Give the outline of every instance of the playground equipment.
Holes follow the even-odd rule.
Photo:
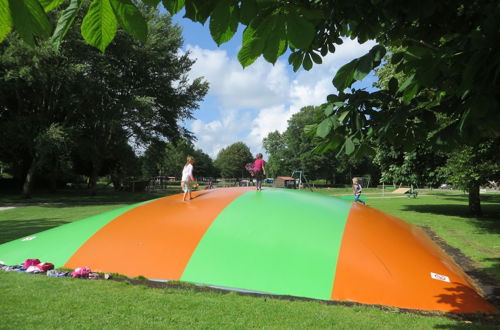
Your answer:
[[[57,267],[74,268],[88,266],[94,271],[118,273],[132,277],[141,275],[153,280],[178,280],[223,288],[273,294],[394,306],[403,308],[463,313],[496,312],[495,308],[480,296],[468,276],[421,230],[397,218],[366,206],[329,196],[290,189],[267,189],[260,191],[245,187],[193,191],[194,200],[183,202],[180,194],[133,205],[41,232],[0,245],[0,261],[9,265],[20,264],[26,259],[36,258],[53,264]]]
[[[295,178],[296,175],[299,182],[299,189],[302,189],[304,186],[305,185],[312,191],[313,191],[304,173],[304,171],[294,170],[291,175],[292,178]]]
[[[392,194],[405,194],[407,197],[412,198],[417,198],[418,194],[418,191],[415,190],[412,184],[411,187],[407,188],[408,187],[402,188],[398,188],[393,191],[392,190]]]

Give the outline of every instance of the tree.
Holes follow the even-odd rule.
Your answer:
[[[268,1],[163,0],[164,5],[172,15],[185,7],[186,17],[203,24],[207,21],[213,38],[218,44],[228,41],[237,30],[239,23],[246,25],[238,58],[243,66],[251,65],[260,55],[272,64],[289,49],[288,61],[296,71],[301,67],[308,70],[315,64],[321,64],[323,56],[335,52],[335,46],[343,42],[341,36],[361,41],[374,40],[379,43],[366,54],[340,68],[332,81],[339,93],[328,96],[323,118],[319,119],[316,126],[316,135],[324,140],[317,151],[337,150],[353,156],[368,155],[373,143],[387,143],[404,149],[426,140],[434,144],[459,145],[465,141],[476,146],[482,138],[499,137],[500,104],[500,41],[498,37],[500,8],[500,2],[491,0],[455,1],[448,0],[437,2],[412,0],[404,2],[363,0],[359,1],[318,1],[314,0]],[[9,0],[10,7],[2,11],[4,23],[0,38],[8,33],[13,26],[22,31],[23,39],[34,44],[34,35],[47,38],[50,34],[50,25],[46,24],[46,15],[40,6],[23,7],[13,0]],[[95,0],[84,18],[102,23],[102,19],[118,22],[130,33],[142,37],[141,18],[136,15],[124,16],[116,0]],[[406,79],[392,77],[385,88],[374,92],[349,89],[355,81],[360,80],[382,64],[388,48],[396,51],[391,61]],[[114,36],[117,24],[113,23],[96,32],[84,28],[82,32],[90,44],[103,50]],[[59,20],[57,32],[71,21],[72,16]],[[160,0],[142,0],[155,7]],[[46,2],[45,12],[57,1]],[[31,20],[21,19],[27,12]]]
[[[178,125],[180,121],[192,117],[192,112],[206,93],[209,86],[199,78],[190,83],[186,75],[193,63],[186,54],[179,55],[178,50],[182,42],[180,28],[171,25],[169,15],[160,15],[156,10],[143,10],[151,36],[145,43],[135,41],[122,32],[118,32],[112,44],[108,47],[106,56],[84,45],[77,32],[78,24],[70,30],[60,51],[48,41],[36,48],[30,48],[19,42],[17,35],[13,33],[1,46],[0,70],[3,74],[0,80],[1,92],[0,113],[1,125],[6,127],[0,147],[8,152],[0,157],[11,162],[20,162],[21,175],[27,179],[32,177],[38,163],[34,140],[55,122],[70,131],[74,146],[78,146],[73,153],[73,160],[82,162],[74,166],[80,173],[89,176],[93,187],[99,175],[110,174],[112,167],[108,165],[121,158],[112,150],[123,150],[130,139],[145,146],[159,139],[175,140],[181,138],[191,138],[190,133]],[[10,150],[18,144],[18,149]],[[29,183],[24,186],[29,189]]]
[[[286,174],[291,173],[291,165],[287,162],[291,159],[291,155],[287,148],[286,140],[283,134],[282,134],[277,131],[273,131],[275,132],[271,132],[264,138],[262,143],[264,148],[269,156],[268,160],[265,166],[266,171],[266,175],[273,177]]]
[[[415,149],[411,151],[402,151],[392,146],[386,145],[379,145],[375,147],[376,151],[375,157],[373,161],[379,167],[382,174],[382,182],[389,183],[396,183],[408,185],[415,185],[418,187],[428,186],[433,187],[444,181],[446,177],[443,174],[441,169],[445,164],[448,156],[442,152],[436,151],[429,145],[421,145],[415,146]]]
[[[24,181],[23,188],[23,195],[29,198],[34,177],[38,168],[43,161],[42,156],[47,161],[47,148],[51,149],[50,153],[55,157],[59,155],[63,158],[67,152],[57,152],[58,143],[65,139],[70,132],[70,128],[65,119],[69,117],[78,106],[75,98],[71,97],[77,89],[74,83],[79,70],[76,66],[70,64],[61,53],[54,49],[51,44],[45,43],[33,50],[20,41],[16,34],[12,34],[7,41],[0,45],[0,159],[12,165],[14,177]],[[52,141],[49,146],[39,141]]]
[[[193,154],[196,160],[196,163],[194,171],[197,178],[215,178],[219,176],[219,172],[215,166],[213,161],[211,157],[200,149],[196,149]]]
[[[264,147],[269,155],[269,161],[266,167],[272,175],[292,173],[293,170],[303,170],[309,180],[320,179],[326,179],[332,184],[338,181],[349,183],[354,171],[354,173],[372,174],[373,178],[378,178],[378,173],[363,160],[350,160],[342,155],[339,155],[330,150],[323,153],[314,152],[320,140],[313,134],[306,132],[306,128],[316,121],[319,116],[321,116],[322,108],[320,107],[307,106],[303,108],[289,119],[286,131],[282,135],[278,132],[271,132],[263,141]]]
[[[455,1],[448,0],[439,2],[412,0],[397,4],[392,1],[318,1],[314,0],[270,1],[162,0],[163,5],[173,15],[184,7],[188,18],[203,24],[207,21],[213,39],[220,45],[232,38],[240,23],[246,25],[238,57],[243,66],[249,66],[261,55],[272,64],[290,48],[289,62],[296,70],[302,66],[306,70],[322,62],[322,56],[335,52],[335,46],[343,42],[341,37],[357,38],[361,42],[376,40],[379,44],[367,54],[347,64],[338,71],[332,82],[340,93],[327,99],[333,108],[323,122],[318,135],[328,139],[329,147],[341,148],[349,154],[362,147],[365,142],[377,137],[384,137],[389,130],[397,132],[401,140],[410,141],[414,135],[413,130],[423,133],[432,130],[435,114],[448,115],[449,121],[439,136],[446,141],[450,134],[470,137],[500,135],[500,130],[496,124],[500,118],[498,107],[499,99],[500,41],[497,37],[499,24],[500,3],[491,0]],[[145,40],[148,31],[144,18],[133,2],[120,0],[93,0],[83,19],[82,34],[88,43],[103,51],[115,37],[118,25],[140,40]],[[51,27],[46,13],[63,2],[30,0],[29,4],[12,0],[2,1],[0,41],[14,26],[28,43],[34,44],[38,38],[50,38]],[[390,88],[380,93],[343,94],[355,81],[362,79],[373,69],[379,66],[387,48],[402,49],[392,59],[408,79],[401,81],[394,77]],[[334,125],[338,112],[352,114],[358,110],[355,106],[364,105],[378,109],[379,116],[362,110],[358,117],[365,116],[373,130],[367,132],[360,126],[347,131]],[[80,0],[71,0],[52,35],[52,40],[57,44],[81,8]],[[432,89],[433,95],[420,101],[421,89]],[[146,5],[157,6],[160,0],[142,0]],[[407,127],[401,122],[411,122],[417,118],[421,123]],[[365,98],[367,102],[360,102],[360,98]]]
[[[488,182],[488,180],[500,180],[500,138],[485,140],[476,147],[467,146],[454,152],[448,160],[445,168],[445,172],[455,187],[463,189],[469,193],[469,208],[471,215],[479,216],[482,215],[480,200],[480,186]]]
[[[245,168],[245,165],[253,161],[253,157],[247,145],[242,142],[236,142],[226,148],[223,148],[218,154],[216,159],[214,163],[215,167],[220,171],[220,175],[224,178],[238,178],[243,177],[249,175]]]
[[[150,177],[160,175],[180,178],[179,177],[186,162],[187,156],[193,156],[196,161],[194,168],[194,173],[195,177],[217,177],[217,171],[214,166],[212,159],[200,149],[196,149],[191,141],[183,139],[174,142],[152,144],[146,151],[143,158],[143,165],[145,169],[145,176]]]

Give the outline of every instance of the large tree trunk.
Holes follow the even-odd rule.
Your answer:
[[[33,179],[36,168],[36,159],[33,159],[26,175],[23,186],[22,192],[22,196],[25,198],[31,198]]]
[[[479,183],[474,183],[469,189],[469,210],[472,216],[481,216],[482,214],[480,202],[480,187]]]

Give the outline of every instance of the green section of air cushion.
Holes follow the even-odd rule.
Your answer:
[[[266,189],[262,191],[250,191],[240,196],[224,209],[215,220],[202,239],[190,260],[181,278],[184,281],[277,294],[300,296],[321,299],[330,299],[338,256],[344,229],[351,203],[327,196],[304,192],[280,189]]]
[[[26,259],[38,259],[42,262],[48,262],[53,263],[56,267],[62,267],[77,250],[86,241],[96,232],[115,218],[131,209],[144,203],[138,203],[101,214],[70,223],[6,243],[0,245],[0,261],[7,265],[13,265],[20,264]]]

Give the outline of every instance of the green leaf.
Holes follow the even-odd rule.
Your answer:
[[[316,124],[309,124],[304,126],[304,132],[309,136],[315,133],[318,125]]]
[[[431,50],[427,47],[419,45],[412,45],[408,47],[407,46],[406,53],[417,58],[420,58],[427,57],[431,56]]]
[[[319,9],[309,9],[301,7],[299,7],[298,10],[302,16],[303,15],[307,20],[314,21],[318,21],[324,18],[324,11]]]
[[[390,93],[395,93],[397,91],[398,87],[398,80],[394,77],[392,77],[389,81],[388,85]]]
[[[321,56],[320,56],[314,52],[312,52],[314,51],[310,52],[311,57],[314,62],[314,63],[318,64],[322,64],[322,60]]]
[[[354,71],[353,78],[353,79],[357,80],[361,80],[371,71],[373,62],[373,57],[369,54],[365,54],[367,55],[362,56],[359,60]]]
[[[419,89],[419,85],[417,83],[413,83],[405,92],[402,98],[403,102],[407,104],[409,104],[413,98],[414,98],[417,93]]]
[[[342,112],[339,116],[338,120],[341,122],[343,122],[347,116],[350,112],[349,110],[346,110]]]
[[[329,94],[327,97],[327,101],[332,103],[336,102],[340,102],[341,98],[340,99],[339,95],[333,94]]]
[[[347,88],[351,86],[354,81],[354,72],[358,64],[359,59],[355,59],[350,62],[346,64],[339,69],[334,77],[332,82],[339,92],[343,91]]]
[[[412,82],[415,76],[415,74],[411,74],[413,75],[409,76],[399,88],[397,92],[399,93],[400,92],[404,91]]]
[[[257,17],[258,10],[256,2],[253,0],[243,0],[241,1],[240,14],[240,22],[246,25],[249,25],[252,20],[253,20],[256,15]]]
[[[243,34],[242,47],[238,53],[238,59],[240,63],[244,68],[252,64],[262,53],[264,46],[264,40],[256,36],[255,30],[254,26],[250,25],[244,30]]]
[[[303,60],[303,56],[304,52],[300,51],[297,51],[296,54],[298,54],[297,57],[294,58],[293,67],[294,72],[297,72],[300,67],[301,67]]]
[[[25,0],[21,1],[17,0],[9,0],[12,20],[17,32],[20,34],[24,41],[33,46],[34,46],[34,41],[33,36],[36,35],[45,38],[49,38],[51,31],[51,25],[45,12],[37,0]]]
[[[288,60],[288,62],[290,65],[294,63],[295,59],[296,58],[300,56],[300,52],[297,51],[295,52],[290,53]]]
[[[380,62],[385,55],[386,53],[386,48],[380,45],[375,45],[368,53],[372,55],[372,61],[375,62]]]
[[[328,44],[328,50],[330,53],[334,53],[336,50],[335,45],[333,44]]]
[[[321,48],[320,52],[323,57],[327,55],[328,53],[328,45],[326,44],[324,44]]]
[[[174,15],[180,11],[184,6],[185,2],[185,0],[162,0],[163,5],[171,15]],[[159,1],[145,0],[151,3],[150,4],[150,5],[156,7]],[[156,2],[156,4],[153,3]]]
[[[308,49],[314,38],[315,34],[315,26],[305,19],[292,12],[286,17],[287,35],[288,42],[295,48],[304,50]]]
[[[189,18],[195,22],[199,22],[204,25],[206,21],[213,11],[217,4],[217,0],[191,0],[185,3],[185,11],[186,9],[185,17]],[[234,7],[236,5],[230,5]],[[162,1],[168,1],[164,0]],[[167,0],[170,1],[172,0]]]
[[[229,41],[232,37],[236,31],[238,26],[238,11],[236,6],[230,5],[233,3],[229,0],[219,0],[211,16],[210,21],[209,28],[213,39],[219,47],[223,43]]]
[[[56,8],[65,2],[65,0],[39,0],[40,3],[44,9],[45,12],[48,12]]]
[[[141,41],[145,42],[147,38],[148,29],[147,24],[144,18],[138,8],[133,4],[131,0],[110,0],[113,9],[116,17],[121,26],[128,34]]]
[[[64,10],[59,18],[54,32],[51,38],[53,44],[59,47],[59,46],[72,25],[83,3],[83,1],[79,0],[71,0],[69,6]]]
[[[330,132],[333,126],[333,122],[332,122],[331,118],[326,118],[319,124],[316,133],[316,135],[322,138],[325,138]]]
[[[145,5],[150,6],[155,8],[157,7],[161,0],[141,0]]]
[[[0,41],[1,43],[4,39],[10,32],[12,28],[12,17],[11,17],[9,5],[8,0],[0,0]]]
[[[304,69],[308,71],[312,68],[313,64],[312,65],[311,55],[310,57],[309,53],[306,53],[303,60],[303,65]]]
[[[399,53],[394,53],[391,57],[391,64],[395,65],[396,64],[400,62],[403,58],[404,56],[404,52],[397,52]]]
[[[81,28],[83,38],[85,39],[87,43],[97,48],[102,52],[104,52],[106,48],[115,36],[117,28],[117,21],[109,0],[93,0],[88,11],[83,20]]]
[[[345,153],[348,155],[352,154],[354,152],[355,148],[354,144],[351,138],[349,137],[347,138],[346,139],[344,144],[345,148]]]
[[[269,31],[265,34],[267,37],[265,40],[265,45],[263,51],[263,55],[265,59],[269,62],[274,64],[279,56],[283,54],[287,46],[286,42],[285,27],[285,21],[283,15],[272,15],[265,20],[269,19],[269,23],[262,23],[270,27]],[[260,30],[258,33],[260,34]]]
[[[333,114],[333,110],[334,106],[335,105],[329,104],[325,107],[324,112],[325,116],[329,116]]]

